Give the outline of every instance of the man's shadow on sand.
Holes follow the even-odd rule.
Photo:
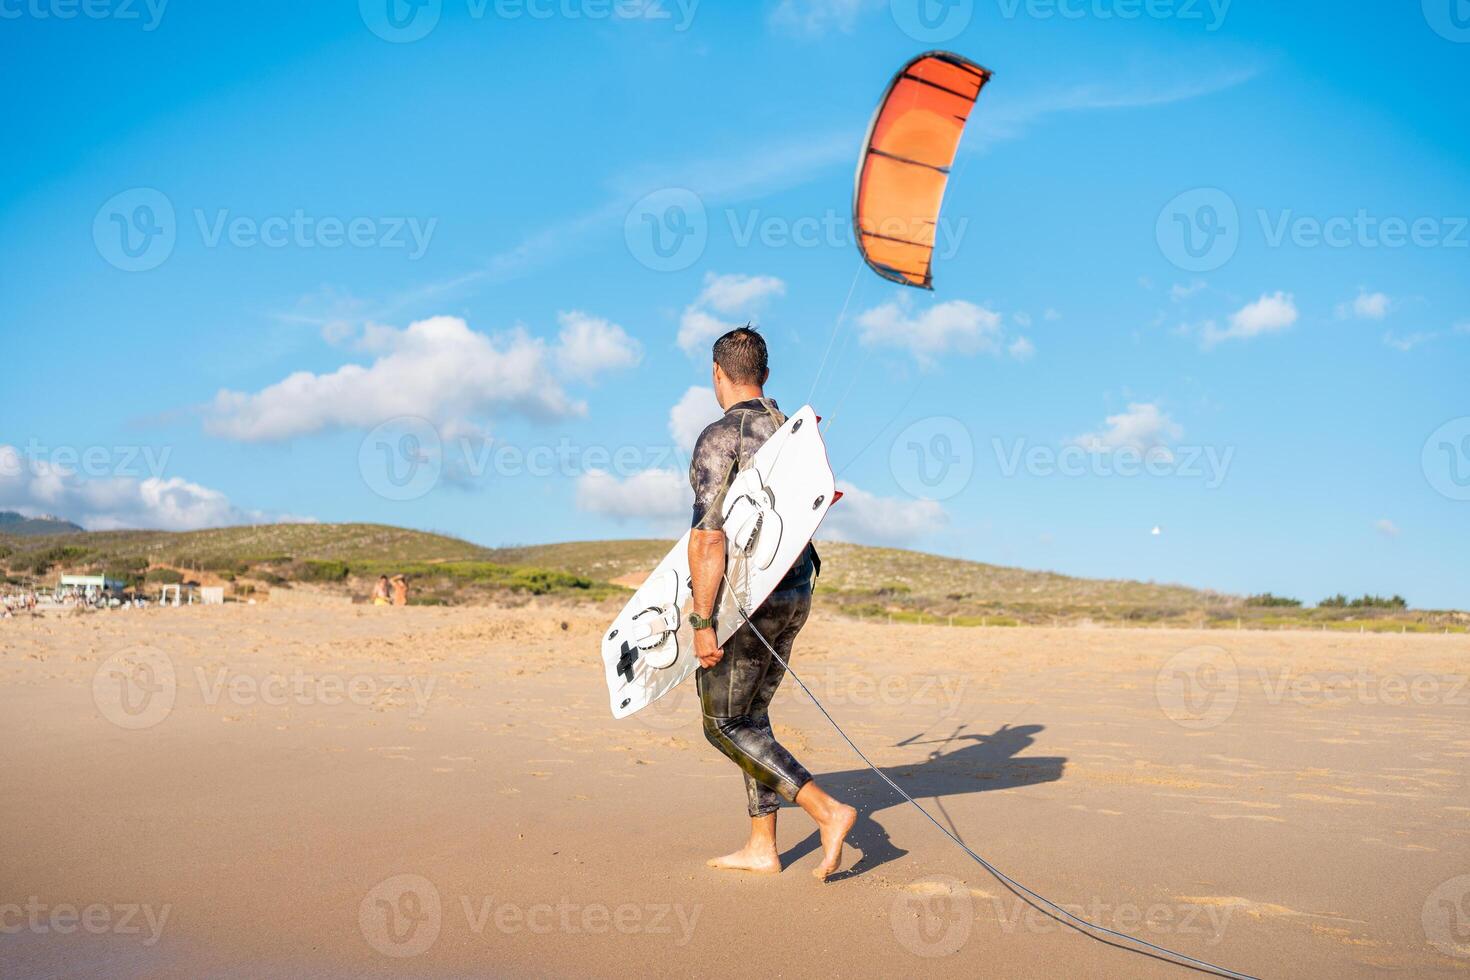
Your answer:
[[[966,733],[967,725],[959,725],[949,737],[920,741],[923,732],[895,745],[928,744],[935,746],[924,761],[879,768],[963,840],[965,834],[950,821],[943,802],[946,797],[1056,781],[1062,778],[1066,757],[1016,757],[1035,742],[1035,735],[1044,729],[1043,725],[1003,726],[991,734]],[[857,876],[908,853],[892,843],[886,830],[874,818],[876,813],[908,803],[865,766],[838,772],[820,774],[817,781],[833,796],[857,808],[860,813],[847,842],[862,852],[862,858],[848,870],[831,876],[829,882]],[[783,868],[821,846],[816,831],[781,855]]]

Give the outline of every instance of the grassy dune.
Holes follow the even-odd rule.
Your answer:
[[[365,597],[379,574],[409,574],[417,603],[517,602],[534,594],[598,600],[626,596],[627,588],[610,583],[650,571],[673,544],[667,540],[614,540],[487,548],[450,536],[375,524],[281,524],[176,533],[151,531],[83,532],[24,537],[0,535],[0,567],[12,584],[49,584],[62,572],[100,572],[141,585],[177,581],[227,585],[235,596],[258,595],[303,584]],[[1407,610],[1293,609],[1255,607],[1236,596],[1172,585],[1122,580],[1088,579],[892,549],[825,542],[818,600],[827,609],[863,618],[962,625],[1079,624],[1092,623],[1274,628],[1297,627],[1375,631],[1462,631],[1470,626],[1470,615]]]

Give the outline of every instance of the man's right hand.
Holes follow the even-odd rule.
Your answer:
[[[702,667],[709,669],[717,665],[723,658],[723,651],[717,642],[716,631],[712,628],[696,630],[694,634],[694,645],[696,658]]]

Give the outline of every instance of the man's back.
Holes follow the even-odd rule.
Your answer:
[[[705,530],[720,530],[722,526],[725,494],[737,472],[748,467],[757,450],[784,424],[785,418],[772,399],[760,398],[741,402],[731,406],[722,417],[705,428],[696,443],[690,466],[690,481],[695,493],[693,527]]]
[[[694,491],[693,529],[715,531],[722,530],[726,494],[736,474],[748,467],[757,451],[787,420],[773,399],[762,397],[739,402],[727,409],[723,416],[705,428],[696,443],[690,466],[690,481]],[[780,591],[807,585],[819,567],[814,546],[809,545],[774,591]]]

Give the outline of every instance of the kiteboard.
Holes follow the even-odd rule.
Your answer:
[[[756,451],[748,467],[735,475],[724,502],[727,566],[716,604],[716,635],[720,645],[745,624],[739,610],[753,614],[796,562],[839,494],[815,413],[807,405],[793,415]],[[602,656],[613,716],[622,719],[653,703],[688,677],[699,664],[694,655],[693,632],[687,621],[691,597],[687,531],[633,595],[602,638]]]

